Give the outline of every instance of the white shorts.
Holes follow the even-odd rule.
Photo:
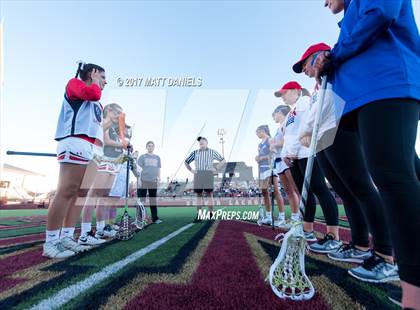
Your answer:
[[[69,163],[83,165],[88,165],[94,158],[96,154],[97,157],[101,157],[103,153],[103,148],[87,141],[81,138],[75,137],[68,137],[59,141],[57,147],[57,159],[59,163]]]
[[[283,173],[288,169],[290,168],[285,164],[286,163],[282,160],[281,162],[276,162],[275,165],[275,173],[278,175]]]
[[[263,172],[260,173],[260,179],[261,181],[266,179],[270,177],[271,177],[271,170],[270,169]],[[273,175],[276,176],[276,174]]]
[[[127,162],[123,164],[122,164],[120,168],[121,168],[117,176],[116,176],[110,192],[109,195],[111,197],[117,197],[122,198],[126,196],[126,184],[127,166]]]

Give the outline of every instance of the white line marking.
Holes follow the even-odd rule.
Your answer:
[[[129,264],[156,249],[174,237],[178,235],[193,225],[194,224],[190,223],[173,232],[165,237],[152,243],[146,247],[135,252],[124,259],[116,262],[104,268],[100,271],[91,275],[87,278],[61,290],[53,296],[42,301],[30,309],[38,309],[42,310],[51,309],[57,309],[77,296],[100,282],[114,274]]]

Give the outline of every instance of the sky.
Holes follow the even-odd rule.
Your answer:
[[[0,15],[4,20],[4,74],[2,127],[4,140],[1,152],[8,150],[45,152],[55,152],[54,134],[66,82],[75,75],[78,60],[95,63],[105,68],[108,83],[101,99],[102,104],[118,102],[127,113],[127,123],[134,125],[133,144],[140,152],[145,152],[145,142],[152,140],[156,142],[156,153],[162,157],[162,177],[183,179],[191,175],[182,165],[183,160],[196,145],[194,141],[198,134],[208,137],[210,147],[222,152],[218,140],[217,129],[226,129],[225,157],[231,161],[244,161],[257,171],[254,159],[259,141],[255,134],[255,127],[267,123],[273,132],[277,129],[271,118],[271,112],[280,102],[272,93],[288,80],[296,80],[309,89],[313,89],[313,81],[292,72],[291,67],[310,44],[324,42],[333,45],[338,36],[337,24],[342,15],[333,16],[323,5],[323,0],[257,1],[17,1],[0,0]],[[47,175],[43,184],[37,184],[39,190],[55,188],[59,168],[54,158],[13,157],[7,155],[4,162]],[[160,77],[202,79],[201,87],[130,87],[119,87],[118,80]],[[420,21],[420,1],[413,0],[418,25]]]

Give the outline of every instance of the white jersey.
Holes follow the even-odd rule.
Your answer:
[[[307,112],[309,111],[309,98],[305,97],[300,97],[295,106],[288,114],[286,118],[285,122],[283,126],[284,130],[284,142],[283,149],[281,153],[281,157],[292,156],[296,157],[300,159],[309,157],[309,148],[302,145],[299,140],[299,130],[301,123],[305,121]]]
[[[342,111],[344,107],[343,101],[338,98],[337,96],[333,96],[331,89],[331,84],[327,84],[327,90],[325,94],[323,106],[320,121],[318,136],[318,142],[323,137],[326,132],[331,132],[331,130],[338,127],[339,122]],[[313,130],[316,112],[319,106],[318,98],[320,94],[319,88],[315,88],[311,100],[310,109],[306,116],[305,121],[301,123],[299,130],[299,137],[306,135],[311,135]],[[329,141],[334,138],[334,134],[332,131],[331,139],[324,141],[328,144],[323,146],[324,148],[329,146],[333,141]],[[317,151],[320,150],[318,145]]]
[[[95,138],[103,143],[103,137],[102,118],[103,110],[101,104],[98,102],[78,100],[70,100],[65,94],[59,117],[55,136],[55,140],[58,141],[71,136],[81,135],[85,135],[91,138]]]
[[[283,130],[282,126],[278,128],[276,133],[274,137],[274,139],[276,143],[282,140],[284,136],[283,131]],[[283,147],[281,145],[280,147],[276,147],[275,159],[276,158],[281,158],[281,155]]]

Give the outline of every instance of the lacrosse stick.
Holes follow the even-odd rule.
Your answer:
[[[265,210],[261,203],[262,198],[261,189],[260,191],[261,186],[260,173],[260,168],[258,163],[258,185],[259,191],[258,196],[259,202],[258,212],[259,216],[258,217],[257,223],[260,227],[262,225],[262,221],[265,216]]]
[[[146,217],[147,216],[145,207],[141,201],[140,196],[139,198],[137,194],[136,205],[136,210],[135,221],[135,225],[138,230],[142,230],[146,225],[147,222]],[[137,178],[137,190],[139,187],[139,175]]]
[[[274,202],[275,198],[274,187],[274,168],[272,154],[270,151],[269,158],[271,174],[270,178],[271,178],[271,218],[272,230],[276,229],[275,228],[274,221]]]
[[[131,227],[132,220],[128,213],[129,184],[130,162],[130,153],[131,149],[130,144],[127,148],[127,159],[126,166],[127,164],[126,172],[125,197],[125,203],[124,212],[121,218],[119,226],[120,228],[115,237],[120,240],[129,240],[134,236],[134,232]],[[119,126],[119,133],[121,141],[125,141],[125,113],[121,113],[118,120]]]
[[[298,301],[311,299],[314,295],[315,291],[314,287],[305,272],[305,255],[307,243],[304,234],[302,220],[291,227],[291,228],[284,236],[279,253],[269,272],[269,279],[270,285],[274,293],[279,297],[283,299],[290,299]],[[316,150],[321,114],[324,102],[327,84],[327,78],[323,77],[321,86],[320,97],[317,108],[310,147],[310,151],[305,173],[304,181],[300,203],[300,209],[303,217],[305,210],[305,204],[307,199],[309,187]]]

